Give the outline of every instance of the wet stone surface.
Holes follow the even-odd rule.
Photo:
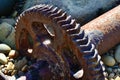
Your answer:
[[[109,50],[108,52],[102,55],[102,61],[103,61],[105,68],[105,71],[107,74],[106,77],[108,78],[106,80],[120,80],[120,77],[119,76],[120,76],[120,62],[119,62],[119,59],[120,57],[117,57],[117,56],[120,56],[120,55],[117,54],[120,54],[120,45],[115,46],[115,47]],[[117,55],[117,56],[116,55]],[[107,57],[106,57],[107,56]],[[113,64],[114,64],[114,65]]]

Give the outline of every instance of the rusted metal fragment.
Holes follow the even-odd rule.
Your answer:
[[[98,38],[97,40],[99,40],[95,42],[98,50],[100,54],[100,55],[106,52],[111,48],[113,47],[120,42],[120,5],[115,8],[109,11],[97,18],[93,20],[86,24],[87,25],[82,26],[82,29],[85,30],[85,31],[87,34],[92,36],[91,38],[92,40],[96,40],[96,38]],[[92,34],[99,34],[97,35],[90,35]]]
[[[88,35],[85,34],[83,30],[80,29],[80,24],[77,23],[75,19],[74,19],[69,15],[68,15],[63,11],[62,10],[52,6],[39,4],[41,5],[37,5],[23,12],[18,18],[18,20],[16,26],[16,48],[19,52],[19,53],[24,55],[29,57],[36,58],[39,60],[43,60],[47,61],[50,65],[54,65],[51,69],[56,70],[54,69],[55,63],[59,63],[59,67],[61,68],[64,75],[65,76],[63,76],[59,78],[60,75],[57,73],[59,75],[55,75],[56,79],[59,80],[74,80],[73,75],[82,68],[84,72],[83,77],[79,79],[86,80],[104,80],[103,69],[101,63],[100,57],[94,45],[95,44],[92,44],[88,36]],[[26,51],[30,48],[34,49],[33,50],[32,54],[31,54],[28,56],[28,52]],[[45,45],[44,42],[47,38],[48,41],[49,39],[51,43],[49,45]],[[29,36],[33,40],[33,44],[31,46],[31,41],[29,41]],[[49,62],[52,61],[53,63]],[[47,75],[49,76],[50,75],[46,74]],[[54,80],[53,77],[52,80]],[[27,56],[26,54],[27,52]]]

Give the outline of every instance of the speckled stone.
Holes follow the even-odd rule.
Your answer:
[[[2,53],[0,53],[0,63],[2,64],[6,64],[8,61],[6,56]]]
[[[118,46],[117,47],[115,53],[115,58],[118,63],[120,63],[120,45]]]
[[[111,56],[107,55],[103,55],[105,56],[102,56],[103,63],[108,66],[114,66],[116,62],[115,63],[115,59]]]

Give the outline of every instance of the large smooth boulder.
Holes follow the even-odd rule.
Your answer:
[[[58,7],[61,8],[69,14],[73,16],[71,17],[78,19],[76,20],[82,24],[84,24],[94,18],[109,10],[119,4],[120,2],[119,0],[27,0],[25,6],[24,5],[24,10],[25,10],[30,7],[37,4],[50,4]]]

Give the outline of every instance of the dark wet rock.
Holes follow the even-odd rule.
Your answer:
[[[13,0],[0,0],[0,16],[4,16],[9,15],[12,11],[13,9],[14,4],[15,6],[15,1]]]

